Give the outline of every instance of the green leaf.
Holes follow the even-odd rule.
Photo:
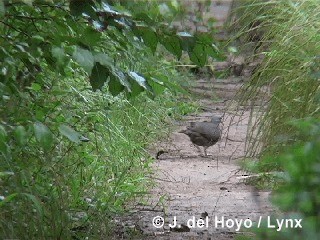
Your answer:
[[[31,89],[36,92],[39,92],[41,89],[41,85],[40,85],[37,83],[32,83],[31,85]]]
[[[126,96],[133,98],[137,96],[142,92],[145,90],[138,84],[134,81],[131,81],[131,87],[130,92],[128,91],[127,93],[129,94]]]
[[[110,93],[114,96],[116,96],[124,90],[125,88],[114,76],[112,77],[111,77],[109,82],[108,84]]]
[[[145,78],[135,72],[131,71],[128,74],[129,78],[130,78],[136,82],[143,88],[148,91],[152,91],[152,90]]]
[[[88,50],[79,47],[78,46],[76,50],[73,54],[73,57],[76,62],[89,74],[91,74],[92,69],[94,65],[94,57],[92,53]]]
[[[161,43],[169,52],[173,54],[179,59],[181,58],[182,53],[182,49],[179,38],[176,36],[166,36],[162,38]]]
[[[80,143],[81,134],[76,131],[70,127],[66,125],[63,124],[59,126],[59,131],[62,135],[66,137],[71,141],[76,143]]]
[[[154,31],[150,28],[141,28],[140,31],[140,33],[143,39],[146,46],[150,47],[151,51],[154,53],[156,50],[158,42],[158,37],[155,31]]]
[[[180,43],[182,47],[183,50],[189,52],[193,49],[196,43],[196,39],[189,33],[185,32],[180,32],[176,34],[179,37]]]
[[[165,87],[164,83],[153,77],[149,77],[151,78],[147,78],[147,80],[153,91],[156,95],[158,95],[162,94],[166,87]]]
[[[131,87],[129,91],[127,89],[127,97],[131,97],[132,98],[138,96],[140,93],[144,91],[144,89],[135,81],[131,79],[130,82]]]
[[[71,14],[75,16],[81,16],[85,15],[89,16],[94,19],[96,19],[98,18],[96,13],[94,9],[94,2],[91,0],[84,0],[86,1],[80,0],[71,0],[69,6]]]
[[[36,109],[35,112],[35,116],[38,121],[44,121],[45,117],[45,112],[41,109]]]
[[[44,42],[46,40],[42,37],[44,36],[37,35],[33,35],[32,37],[33,41],[34,39],[36,43]]]
[[[16,142],[21,146],[25,145],[27,141],[27,133],[24,127],[22,126],[17,126],[15,129],[14,134]]]
[[[39,122],[35,122],[37,123],[34,123],[34,131],[36,139],[40,145],[42,147],[46,150],[49,150],[51,147],[53,143],[53,136],[51,132],[47,126]]]
[[[137,12],[139,13],[135,13],[135,19],[138,20],[142,21],[150,25],[154,25],[154,21],[147,13],[143,12]]]
[[[198,43],[202,43],[206,45],[210,45],[212,43],[213,39],[213,38],[212,34],[205,32],[198,32],[195,36],[196,40]]]
[[[189,53],[190,60],[194,63],[199,66],[204,66],[207,60],[207,54],[205,45],[201,44],[197,43],[199,44],[196,44],[192,51],[190,52]]]
[[[118,81],[121,85],[125,87],[125,89],[129,92],[131,92],[131,87],[132,87],[130,83],[127,78],[127,77],[123,72],[118,69],[114,69],[113,67],[111,74],[111,78],[109,84],[109,89],[111,88],[115,88],[110,85],[115,81]]]
[[[167,76],[162,74],[158,74],[156,77],[158,81],[163,82],[166,87],[167,88],[168,88],[172,91],[178,92],[186,94],[188,94],[188,92],[182,87],[174,81],[173,81]]]
[[[4,17],[5,15],[5,8],[4,1],[2,0],[0,0],[0,17]]]
[[[145,78],[141,76],[134,72],[129,72],[127,75],[131,85],[131,91],[129,92],[129,96],[131,97],[135,97],[145,90],[152,92],[152,90],[150,86],[148,84]]]
[[[108,67],[113,65],[113,61],[112,58],[107,55],[108,54],[102,53],[96,53],[94,56],[94,58],[95,62],[99,62],[100,64],[105,66]]]
[[[107,82],[110,75],[110,73],[109,69],[99,63],[96,63],[94,67],[90,76],[90,83],[92,87],[93,91],[95,91],[102,88],[106,82]]]
[[[98,44],[101,39],[102,33],[96,30],[91,27],[87,27],[83,32],[82,34],[82,38],[79,40],[86,45],[90,46],[94,46]],[[96,24],[100,24],[96,21],[94,21],[93,24],[94,27]]]

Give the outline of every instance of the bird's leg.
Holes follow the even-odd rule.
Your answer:
[[[193,144],[197,149],[200,154],[202,155],[201,148],[197,145]]]
[[[208,157],[207,152],[206,151],[208,147],[204,147],[204,153],[205,153],[204,157]]]

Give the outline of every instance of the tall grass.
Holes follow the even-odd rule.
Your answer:
[[[253,106],[251,111],[253,120],[248,132],[248,156],[253,157],[268,155],[275,156],[286,146],[298,141],[296,130],[288,122],[293,119],[299,119],[310,116],[319,116],[319,106],[316,100],[319,93],[319,76],[316,74],[319,68],[320,40],[320,8],[318,0],[288,1],[289,0],[269,1],[242,1],[237,11],[238,15],[237,25],[242,27],[239,35],[249,36],[258,33],[263,33],[258,44],[251,48],[258,47],[254,53],[264,55],[262,63],[247,83],[243,86],[239,95],[239,104]],[[265,171],[267,170],[280,167],[276,161],[270,162],[259,162]]]
[[[260,160],[256,162],[249,161],[248,168],[253,171],[268,171],[276,169],[282,169],[283,173],[271,175],[275,189],[271,199],[282,212],[277,212],[276,219],[301,219],[303,228],[287,227],[275,232],[268,224],[249,230],[257,233],[252,237],[245,237],[241,239],[319,239],[319,195],[319,171],[318,167],[320,163],[319,153],[320,95],[320,63],[319,59],[320,49],[320,10],[319,1],[313,0],[291,1],[287,0],[271,1],[256,0],[240,1],[236,12],[238,17],[235,22],[239,31],[237,36],[243,41],[253,40],[252,36],[261,35],[242,49],[246,51],[250,50],[254,60],[263,56],[263,60],[249,81],[244,84],[238,95],[240,105],[250,106],[251,112],[251,118],[248,136],[247,155]],[[270,223],[276,222],[273,217]]]

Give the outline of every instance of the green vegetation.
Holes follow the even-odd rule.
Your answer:
[[[107,239],[112,228],[111,216],[128,211],[127,207],[145,195],[152,182],[149,178],[151,158],[145,148],[165,134],[171,119],[194,110],[194,105],[179,101],[179,96],[183,89],[180,85],[182,78],[174,69],[174,61],[168,62],[165,57],[169,52],[179,59],[184,51],[196,65],[204,65],[209,56],[218,56],[217,48],[211,43],[211,34],[191,35],[185,32],[177,33],[168,24],[180,11],[179,6],[165,3],[145,2],[142,9],[140,2],[129,1],[124,6],[117,1],[36,1],[24,0],[18,1],[0,0],[0,162],[0,238],[21,239]]]
[[[262,228],[255,230],[255,239],[318,239],[320,226],[320,191],[319,187],[320,145],[320,113],[319,109],[320,85],[319,79],[320,73],[319,15],[320,11],[319,2],[315,0],[297,1],[271,1],[250,1],[242,1],[238,9],[239,21],[235,24],[240,27],[238,36],[241,41],[252,41],[249,45],[244,47],[247,51],[250,47],[257,57],[261,54],[265,55],[261,64],[257,69],[249,82],[243,86],[242,92],[239,94],[240,104],[252,105],[252,124],[249,132],[247,169],[254,172],[268,172],[269,178],[261,178],[268,183],[262,183],[260,178],[257,185],[261,186],[265,184],[274,189],[273,198],[274,202],[282,212],[277,219],[302,219],[302,229],[285,228],[278,232],[274,229]],[[254,162],[250,161],[251,157],[259,160]]]
[[[249,82],[245,84],[240,95],[240,104],[249,104],[256,107],[253,111],[253,115],[257,120],[252,127],[249,138],[250,144],[248,148],[248,155],[252,157],[270,155],[277,156],[285,146],[291,145],[299,139],[296,135],[297,131],[289,122],[294,119],[301,119],[307,117],[319,117],[319,111],[319,71],[320,63],[318,59],[320,54],[319,33],[319,11],[318,1],[244,1],[239,10],[242,15],[237,24],[243,27],[244,36],[253,35],[257,33],[264,34],[259,37],[257,55],[263,52],[264,58],[261,64]],[[277,162],[261,162],[260,165],[263,170],[270,170],[278,167]],[[257,27],[252,28],[253,24]]]
[[[315,240],[319,238],[320,230],[320,189],[319,185],[320,181],[320,125],[319,118],[308,118],[304,120],[299,120],[291,122],[292,126],[297,129],[297,133],[302,141],[293,145],[285,150],[275,159],[283,169],[285,173],[278,174],[277,181],[278,188],[274,191],[272,199],[274,204],[282,211],[282,214],[276,214],[269,223],[265,220],[259,228],[253,229],[256,234],[255,239],[280,239],[284,240],[295,239],[308,239]],[[293,225],[289,224],[288,227],[284,227],[279,231],[269,226],[271,225],[277,226],[277,220],[280,221],[283,219],[293,220]],[[296,227],[296,223],[294,219],[301,220],[301,227]],[[253,239],[251,238],[242,236],[240,239]],[[270,156],[263,159],[264,161],[275,156]]]

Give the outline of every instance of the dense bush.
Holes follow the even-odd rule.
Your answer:
[[[175,9],[170,5],[164,15],[156,7],[148,13],[133,11],[139,3],[128,4],[126,9],[116,0],[112,6],[106,1],[24,1],[0,0],[0,7],[0,139],[0,226],[0,238],[21,239],[83,239],[87,237],[95,239],[107,239],[111,222],[111,216],[125,211],[128,201],[137,200],[146,193],[151,181],[147,181],[152,159],[146,151],[146,146],[163,134],[169,116],[187,112],[193,108],[183,103],[177,103],[177,92],[182,90],[178,83],[179,76],[173,69],[173,65],[164,59],[165,49],[179,58],[184,50],[196,64],[203,65],[210,54],[217,55],[216,48],[212,45],[210,34],[191,35],[186,33],[178,33],[165,22],[167,13]],[[160,53],[156,52],[158,44],[164,46]],[[160,5],[153,1],[149,7]]]

